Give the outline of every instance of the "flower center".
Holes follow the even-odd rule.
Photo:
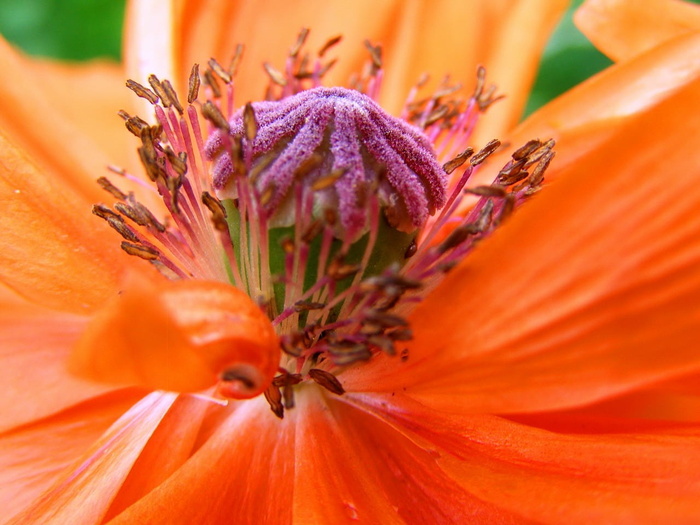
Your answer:
[[[407,316],[418,301],[483,238],[491,233],[516,206],[538,189],[551,158],[553,142],[531,141],[515,152],[492,186],[463,189],[474,171],[500,146],[495,140],[476,154],[469,148],[461,150],[479,115],[494,99],[483,91],[483,69],[473,96],[465,102],[446,98],[454,91],[447,85],[430,98],[407,103],[404,120],[387,115],[374,100],[381,76],[380,50],[368,44],[372,60],[366,76],[355,82],[356,89],[320,87],[320,76],[327,68],[320,61],[309,71],[309,59],[301,56],[302,37],[290,54],[284,76],[266,64],[272,81],[271,100],[251,103],[233,112],[233,69],[227,70],[212,60],[205,75],[207,102],[198,102],[200,79],[197,65],[192,70],[187,108],[182,107],[169,82],[150,77],[151,90],[130,80],[130,88],[155,106],[156,126],[123,113],[127,127],[142,141],[139,153],[147,174],[165,203],[171,220],[161,222],[131,194],[124,194],[104,177],[99,183],[119,201],[111,208],[99,204],[92,209],[124,237],[122,248],[129,254],[149,261],[170,279],[210,279],[229,282],[248,293],[268,315],[277,332],[284,355],[278,374],[264,394],[278,417],[294,405],[294,385],[311,380],[338,395],[344,392],[336,373],[381,353],[406,357],[400,344],[412,337]],[[246,379],[223,372],[222,383]],[[207,133],[201,131],[199,114],[209,123]],[[440,166],[437,155],[451,159]],[[225,83],[225,96],[218,83]]]

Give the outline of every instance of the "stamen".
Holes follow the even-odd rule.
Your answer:
[[[542,186],[545,171],[553,158],[553,141],[532,140],[517,149],[492,184],[466,188],[472,175],[501,145],[496,139],[477,152],[466,145],[480,114],[500,98],[493,87],[486,88],[485,69],[477,69],[475,90],[465,101],[457,98],[461,88],[446,78],[430,97],[418,96],[426,77],[412,90],[401,119],[386,114],[375,101],[383,74],[381,47],[365,42],[370,59],[364,72],[350,81],[356,89],[321,87],[321,79],[336,60],[323,61],[341,37],[330,38],[319,50],[315,60],[304,50],[309,30],[301,30],[282,69],[263,64],[270,81],[265,101],[248,103],[233,111],[234,80],[244,49],[238,45],[227,69],[212,57],[202,76],[196,63],[190,73],[185,108],[168,80],[149,76],[150,89],[130,80],[126,87],[154,106],[156,125],[121,111],[126,128],[139,139],[138,153],[151,185],[116,167],[110,170],[160,193],[169,216],[161,222],[146,206],[102,176],[97,182],[116,202],[111,206],[96,204],[92,211],[120,234],[122,251],[153,264],[168,279],[203,279],[228,282],[248,293],[271,319],[284,355],[271,385],[259,384],[255,370],[230,367],[223,371],[217,392],[222,396],[240,397],[240,390],[263,391],[272,411],[280,418],[295,405],[294,388],[310,381],[339,396],[345,391],[336,373],[382,352],[405,362],[410,356],[400,343],[413,337],[407,317],[417,303],[439,283],[441,278]]]

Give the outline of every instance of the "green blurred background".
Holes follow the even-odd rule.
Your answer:
[[[96,57],[120,58],[120,41],[124,12],[125,0],[0,0],[0,32],[5,38],[33,54],[69,60],[84,60]],[[584,0],[573,0],[571,8],[552,37],[546,50],[537,80],[526,110],[529,113],[549,100],[609,65],[610,61],[596,50],[574,26],[571,19],[572,11]]]

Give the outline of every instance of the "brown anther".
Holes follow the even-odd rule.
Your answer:
[[[485,232],[492,221],[492,216],[494,205],[493,201],[490,200],[485,203],[477,219],[473,224],[473,225],[478,233]]]
[[[108,207],[104,205],[100,204],[96,204],[92,206],[92,213],[97,216],[101,218],[106,220],[110,217],[114,217],[119,218],[119,215]]]
[[[229,84],[232,82],[231,76],[215,58],[209,58],[208,64],[211,69],[224,83]]]
[[[357,362],[369,360],[372,356],[372,352],[367,345],[358,343],[350,347],[329,347],[328,351],[334,364],[341,366],[352,364]]]
[[[394,341],[386,335],[375,335],[368,338],[368,343],[375,347],[379,348],[388,355],[392,356],[396,354],[396,351],[394,345]]]
[[[162,177],[162,173],[154,158],[150,156],[149,151],[145,147],[141,147],[136,149],[140,157],[142,163],[150,180],[154,182],[158,180]]]
[[[125,252],[129,254],[140,258],[146,260],[154,261],[160,257],[160,253],[156,249],[146,246],[134,244],[124,241],[121,242],[121,247]]]
[[[492,185],[488,186],[479,186],[471,188],[466,189],[464,193],[468,193],[484,197],[502,198],[506,196],[507,192],[504,186],[497,185]]]
[[[286,237],[280,241],[280,245],[285,254],[289,255],[293,254],[295,249],[295,245],[293,239]]]
[[[327,270],[327,275],[332,279],[336,281],[342,280],[355,274],[361,269],[359,265],[346,264],[341,256],[336,256],[330,263]]]
[[[469,223],[455,228],[448,236],[437,248],[438,254],[443,254],[459,246],[467,240],[470,236],[478,234],[482,231],[475,223]]]
[[[366,291],[379,290],[395,287],[402,291],[410,289],[419,289],[421,285],[420,281],[408,279],[398,275],[381,275],[379,276],[375,276],[365,279],[362,283],[361,288]]]
[[[294,389],[292,385],[286,384],[282,387],[283,406],[287,409],[294,408],[295,404],[294,393]]]
[[[409,350],[406,348],[405,348],[401,351],[400,356],[400,358],[402,362],[406,362],[408,360],[409,356]]]
[[[201,83],[199,72],[199,64],[195,63],[192,67],[189,78],[188,85],[188,93],[187,100],[188,104],[192,104],[198,97],[199,90]]]
[[[160,99],[163,107],[167,108],[172,105],[172,101],[169,99],[167,91],[164,88],[161,82],[156,75],[152,74],[148,76],[148,81],[151,86]]]
[[[187,172],[187,156],[186,152],[180,152],[180,154],[175,154],[173,150],[168,146],[163,149],[169,162],[174,171],[180,176],[184,176]]]
[[[443,105],[444,106],[440,106],[431,112],[427,117],[424,123],[424,126],[427,127],[443,118],[448,112],[449,108]]]
[[[145,87],[139,83],[130,79],[126,81],[126,87],[134,92],[138,96],[147,100],[154,105],[159,101],[158,96],[151,90]]]
[[[290,374],[286,369],[280,368],[279,370],[281,373],[273,378],[272,384],[276,386],[281,387],[287,384],[294,385],[299,384],[303,379],[301,374]]]
[[[294,73],[293,77],[300,80],[303,79],[310,78],[313,76],[313,72],[309,68],[310,60],[310,56],[308,52],[305,52]]]
[[[289,52],[289,56],[292,58],[296,58],[299,52],[305,43],[307,39],[309,32],[309,28],[302,28],[298,36],[296,41],[292,47]]]
[[[142,216],[147,218],[150,226],[154,227],[158,232],[162,233],[166,231],[166,227],[155,217],[147,207],[131,198],[130,199],[130,203],[132,208],[138,213]]]
[[[497,183],[506,186],[510,186],[526,178],[529,174],[523,167],[527,160],[526,158],[515,161],[510,161],[498,174],[496,178]]]
[[[479,107],[480,111],[484,111],[494,103],[504,97],[503,95],[495,96],[494,95],[496,91],[496,86],[492,85],[485,90],[484,91],[486,71],[482,65],[477,68],[477,81],[473,95],[473,99]]]
[[[380,45],[374,46],[369,40],[365,40],[364,44],[370,55],[372,61],[373,67],[377,70],[382,68],[382,50]]]
[[[210,101],[207,101],[202,105],[201,112],[204,118],[211,122],[215,127],[223,131],[229,132],[230,126],[221,112],[219,108]]]
[[[259,198],[260,203],[263,207],[265,206],[271,201],[274,194],[275,190],[274,186],[272,184],[266,188],[260,196],[260,200]]]
[[[97,182],[102,188],[104,190],[119,200],[126,200],[126,195],[113,184],[105,177],[103,176],[99,178],[98,177]]]
[[[519,148],[512,154],[512,159],[516,160],[526,159],[535,151],[540,148],[542,144],[539,140],[534,139],[529,141],[524,145]]]
[[[258,129],[258,124],[252,104],[249,102],[244,106],[243,116],[243,120],[245,132],[246,139],[251,142],[255,139]]]
[[[106,222],[126,240],[135,243],[140,241],[138,237],[134,231],[129,228],[121,217],[121,216],[115,214],[114,216],[110,216],[106,217]]]
[[[314,181],[311,186],[311,190],[318,191],[334,185],[337,180],[347,171],[345,170],[336,169],[329,174],[319,178]]]
[[[171,103],[175,108],[181,116],[183,114],[184,110],[180,103],[176,92],[169,80],[163,80],[161,84],[163,88],[167,94],[169,99]]]
[[[285,77],[282,73],[266,61],[263,65],[266,72],[272,81],[274,83],[281,86],[286,86],[287,82]]]
[[[300,335],[300,340],[306,348],[310,348],[315,342],[318,334],[319,326],[315,323],[311,323],[306,326],[303,331]]]
[[[334,210],[329,208],[325,208],[324,211],[323,215],[324,215],[323,219],[326,224],[330,226],[334,226],[336,224],[337,220],[337,212]]]
[[[333,59],[328,62],[322,66],[318,73],[318,76],[322,78],[337,62],[339,60],[335,59]]]
[[[470,163],[472,166],[476,166],[480,164],[498,148],[502,144],[498,139],[492,140],[470,159]]]
[[[326,304],[322,303],[305,300],[300,300],[295,303],[293,307],[295,312],[302,312],[314,310],[319,310],[325,308]]]
[[[331,373],[321,369],[309,369],[309,375],[316,383],[325,388],[334,394],[341,395],[345,393],[345,391],[338,379]]]
[[[552,160],[555,155],[555,151],[548,151],[542,158],[538,164],[536,165],[534,169],[528,180],[530,186],[534,187],[538,187],[542,182],[544,178],[544,173],[548,167]]]
[[[309,244],[320,234],[323,229],[323,223],[319,220],[314,220],[305,230],[302,234],[301,238],[303,243]]]
[[[404,319],[396,315],[386,313],[373,310],[367,310],[365,314],[366,319],[373,323],[377,323],[384,328],[391,328],[401,326],[408,326],[408,322]]]
[[[459,167],[465,163],[473,154],[474,152],[473,148],[468,147],[454,158],[443,165],[443,169],[447,175],[452,173]]]
[[[515,206],[515,199],[512,194],[508,194],[504,200],[503,205],[501,209],[495,222],[497,226],[501,224],[513,213]]]
[[[156,162],[157,156],[154,140],[152,133],[150,132],[150,128],[143,128],[140,133],[140,137],[142,142],[142,146],[149,161],[150,162]]]
[[[136,136],[140,137],[142,130],[149,127],[148,123],[136,115],[125,120],[125,125],[127,130]]]
[[[232,78],[236,75],[238,68],[244,52],[244,44],[237,44],[235,49],[234,54],[229,65],[229,73]]]
[[[284,407],[282,403],[282,396],[279,387],[275,386],[271,384],[265,391],[264,395],[272,411],[278,418],[283,419],[284,415]]]
[[[180,213],[180,210],[178,202],[179,191],[183,183],[183,177],[179,176],[175,177],[170,176],[165,179],[166,186],[170,192],[171,202],[172,208],[176,213]]]
[[[208,191],[204,191],[201,196],[202,203],[208,208],[212,215],[212,223],[217,231],[228,232],[228,224],[226,220],[227,214],[225,208],[219,199],[213,196]]]
[[[387,335],[389,337],[394,341],[408,341],[413,339],[413,335],[412,331],[408,328],[401,328],[388,332]]]
[[[342,35],[338,35],[331,38],[325,42],[323,46],[319,49],[318,54],[319,58],[322,58],[328,50],[330,50],[334,46],[338,44],[342,39]]]
[[[148,217],[139,212],[141,211],[129,205],[122,203],[116,203],[114,206],[115,209],[124,216],[130,219],[137,224],[141,226],[148,226],[150,223],[149,217]]]
[[[285,353],[294,357],[300,357],[304,349],[304,345],[302,343],[300,334],[285,334],[280,337],[280,344],[282,349]]]
[[[217,80],[213,74],[209,69],[204,72],[204,82],[211,88],[213,97],[217,99],[221,97],[221,90]]]

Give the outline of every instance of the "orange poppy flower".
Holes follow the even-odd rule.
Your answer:
[[[297,385],[293,407],[277,419],[263,396],[228,403],[198,394],[151,391],[155,386],[185,392],[204,389],[217,380],[212,371],[234,371],[233,381],[222,381],[230,398],[250,397],[269,386],[279,351],[270,323],[252,301],[220,279],[229,270],[214,259],[191,257],[212,248],[213,228],[202,227],[182,256],[202,278],[169,282],[148,271],[145,261],[125,256],[108,225],[85,211],[106,197],[94,181],[108,163],[136,172],[136,157],[106,115],[114,108],[128,107],[121,70],[105,65],[67,66],[27,59],[2,43],[0,59],[6,80],[0,86],[0,252],[2,360],[2,507],[13,523],[306,523],[699,522],[700,366],[700,227],[699,154],[700,42],[698,8],[670,0],[639,2],[589,0],[577,14],[577,22],[617,64],[554,101],[514,128],[547,35],[567,3],[538,0],[484,2],[326,2],[307,11],[285,2],[133,2],[129,9],[126,56],[132,79],[151,72],[172,80],[183,94],[190,63],[228,56],[237,41],[249,45],[238,75],[237,100],[256,100],[261,84],[245,84],[262,62],[280,59],[301,26],[312,26],[311,48],[341,30],[347,42],[382,41],[387,65],[381,100],[394,112],[421,71],[469,71],[482,62],[508,99],[488,110],[472,139],[477,145],[496,135],[518,145],[534,137],[557,139],[557,159],[547,172],[547,186],[466,256],[409,314],[412,336],[403,359],[378,353],[337,373],[345,394],[328,393],[328,376]],[[366,56],[344,49],[331,81],[342,82]],[[102,384],[73,376],[65,368],[71,354],[90,374],[116,382]],[[494,178],[501,163],[497,153],[475,173],[476,185]],[[161,213],[152,195],[123,179],[121,186]],[[153,253],[139,243],[130,249],[148,259]],[[163,170],[178,164],[169,156]]]

